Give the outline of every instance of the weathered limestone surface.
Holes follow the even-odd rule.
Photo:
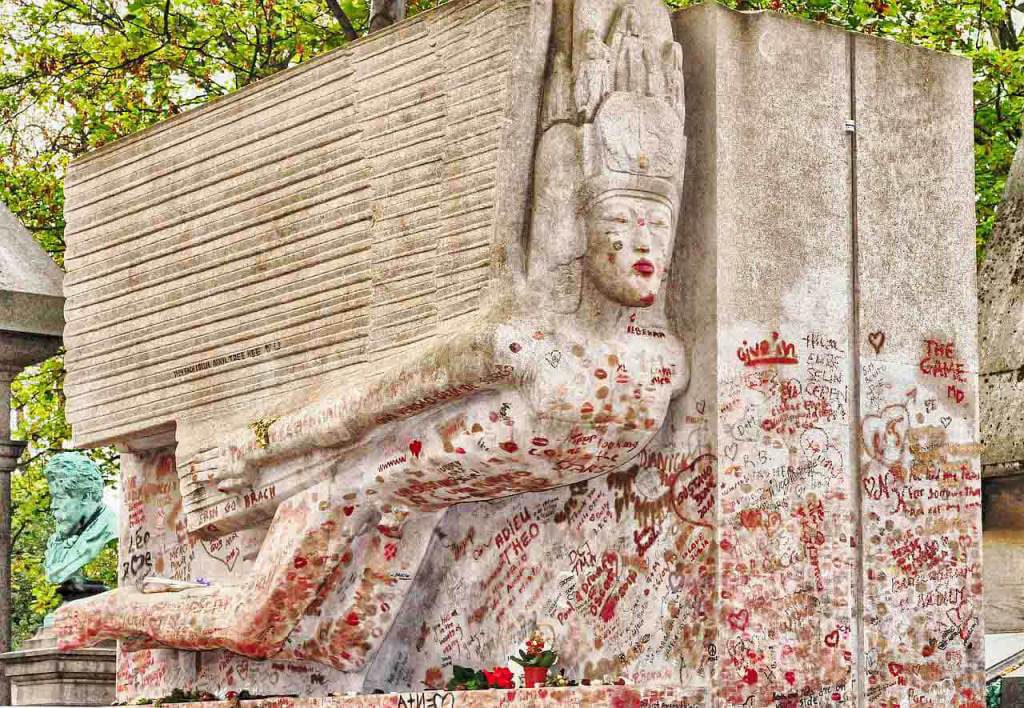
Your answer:
[[[181,441],[192,419],[210,420],[288,394],[290,402],[308,400],[311,388],[330,389],[327,374],[342,373],[342,382],[374,375],[390,360],[459,328],[479,307],[486,287],[508,279],[509,260],[523,260],[518,236],[523,228],[539,91],[548,35],[544,12],[530,14],[531,3],[478,0],[425,14],[95,153],[71,166],[67,180],[67,317],[69,418],[78,445],[135,438],[144,430],[171,432],[160,439]]]
[[[980,530],[981,526],[978,400],[977,307],[974,262],[972,75],[968,62],[892,43],[855,40],[857,145],[856,154],[857,299],[856,336],[859,357],[861,507],[858,544],[863,550],[863,670],[870,704],[898,701],[970,705],[982,702],[983,642]],[[889,71],[896,64],[904,69],[894,76]]]
[[[6,653],[2,659],[5,673],[11,684],[11,706],[109,706],[115,699],[116,650],[113,645],[84,648],[68,652],[57,648],[57,638],[51,631],[43,630],[39,635],[23,643],[18,651]]]
[[[1024,437],[1021,433],[1021,422],[1024,418],[1024,149],[1018,148],[1008,178],[990,243],[978,273],[980,313],[980,349],[983,392],[982,405],[983,458],[986,476],[1024,473]]]
[[[1024,561],[1024,477],[1014,475],[985,479],[983,489],[984,534],[983,532],[985,622],[986,630],[991,633],[1004,633],[1024,631],[1024,587],[1021,580]]]
[[[63,315],[62,272],[43,249],[36,243],[31,235],[4,206],[0,204],[0,330],[55,337],[61,337],[64,322]]]
[[[980,340],[982,383],[981,415],[983,440],[985,594],[986,628],[991,632],[1024,632],[1024,587],[1020,580],[1024,567],[1024,145],[1017,151],[999,208],[997,220],[985,258],[979,270]]]
[[[960,60],[764,14],[739,16],[706,7],[677,14],[689,55],[702,57],[687,67],[687,91],[697,87],[716,128],[702,142],[690,103],[688,179],[678,247],[686,249],[680,299],[698,309],[683,322],[684,338],[710,320],[716,323],[719,590],[717,688],[727,703],[760,705],[806,697],[812,685],[818,700],[851,700],[859,685],[869,705],[977,701],[981,684],[980,580],[975,311],[974,307],[970,71]],[[842,123],[856,119],[856,145]],[[718,276],[711,286],[699,286],[709,271]],[[694,355],[693,371],[709,370]]]
[[[797,705],[801,702],[981,706],[982,694],[977,354],[974,276],[970,66],[958,59],[768,14],[738,14],[710,4],[669,15],[658,2],[515,3],[479,0],[452,4],[95,156],[76,167],[69,188],[72,402],[78,440],[123,444],[122,582],[125,588],[149,575],[213,579],[213,587],[164,598],[125,591],[63,615],[69,642],[121,635],[119,699],[167,694],[172,687],[303,694],[442,686],[451,664],[501,665],[534,628],[553,639],[570,674],[704,693],[710,705]],[[388,222],[396,198],[374,176],[418,164],[401,150],[368,165],[368,211],[351,264],[367,281],[305,301],[288,300],[308,272],[338,276],[340,265],[293,265],[252,308],[303,317],[291,355],[257,319],[216,320],[247,299],[216,290],[228,271],[255,283],[275,268],[270,244],[290,227],[283,211],[247,227],[248,210],[216,201],[220,183],[247,184],[250,177],[205,175],[234,151],[188,152],[199,164],[175,177],[197,187],[165,216],[131,216],[119,169],[136,170],[141,195],[146,160],[184,159],[175,143],[215,133],[221,115],[283,102],[310,89],[373,97],[377,79],[350,67],[389,65],[388,52],[437,53],[457,41],[491,58],[438,69],[456,87],[472,67],[490,67],[471,94],[492,108],[450,119],[454,99],[438,97],[437,153],[422,179],[448,174],[447,146],[464,135],[489,135],[494,148],[479,160],[479,230],[467,249],[436,250],[463,227],[433,219],[462,212],[468,192],[437,186],[401,197],[404,217]],[[143,381],[101,366],[104,337],[118,319],[135,367],[152,366]],[[301,382],[299,398],[341,389],[335,402],[301,415],[281,392]],[[344,248],[347,233],[334,206],[321,213],[323,248]],[[213,308],[195,337],[190,332],[175,297],[199,299]],[[333,310],[357,301],[361,309],[337,323],[338,340],[314,337]],[[222,261],[203,251],[217,230],[200,219],[231,223]],[[474,271],[449,318],[448,275]],[[388,252],[378,254],[373,228],[393,228]],[[157,264],[189,287],[164,291]],[[321,178],[306,186],[310,198],[332,188]],[[302,247],[281,242],[281,258],[298,258]],[[268,135],[265,150],[296,148]],[[255,203],[291,192],[276,184]],[[126,263],[121,282],[101,272]],[[367,129],[346,154],[379,133]],[[340,170],[329,185],[358,177]],[[149,257],[166,238],[168,256]]]

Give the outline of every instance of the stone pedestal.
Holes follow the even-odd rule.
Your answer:
[[[43,629],[33,638],[24,642],[19,650],[0,655],[11,689],[11,705],[18,706],[49,705],[76,706],[98,706],[111,704],[115,697],[116,651],[114,643],[67,652],[58,650],[55,637],[50,629]]]

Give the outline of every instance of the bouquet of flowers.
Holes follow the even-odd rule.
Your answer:
[[[511,659],[523,667],[525,688],[531,688],[544,684],[548,670],[557,660],[558,656],[555,651],[545,648],[545,641],[539,633],[535,632],[526,643],[526,650],[520,650],[520,657],[510,656]]]
[[[490,688],[501,689],[510,689],[515,687],[512,681],[512,672],[506,667],[494,667],[492,671],[474,669],[455,665],[453,669],[453,678],[447,682],[447,690],[481,690]]]
[[[536,667],[549,668],[556,662],[558,657],[557,653],[550,649],[545,649],[545,642],[542,636],[536,631],[526,643],[526,650],[520,650],[520,657],[510,656],[511,660],[524,667]]]

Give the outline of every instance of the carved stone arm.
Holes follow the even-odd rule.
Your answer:
[[[493,325],[485,323],[444,340],[388,369],[372,380],[326,397],[296,412],[277,418],[264,418],[250,424],[250,431],[236,438],[247,442],[228,446],[219,478],[250,475],[264,465],[302,455],[316,448],[349,446],[356,443],[378,426],[402,419],[479,391],[511,382],[513,369],[496,361]]]

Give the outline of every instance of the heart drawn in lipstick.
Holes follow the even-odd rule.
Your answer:
[[[655,270],[654,264],[646,259],[641,259],[634,263],[632,267],[635,272],[643,276],[648,277],[654,274]]]

